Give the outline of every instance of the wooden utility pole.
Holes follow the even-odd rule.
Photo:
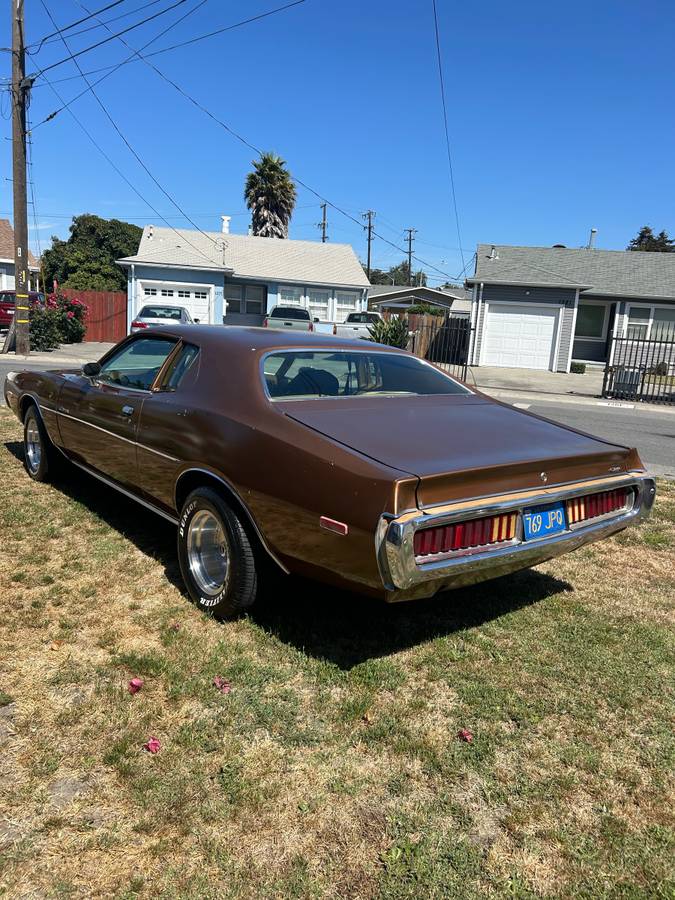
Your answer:
[[[409,274],[408,285],[413,287],[412,259],[412,248],[415,234],[417,230],[413,228],[404,229],[408,235],[407,239],[408,245],[408,262]]]
[[[30,350],[29,323],[29,273],[26,170],[26,97],[29,89],[25,77],[24,24],[24,0],[10,0],[12,20],[12,133],[13,155],[13,221],[15,248],[15,308],[16,354],[28,354]]]
[[[322,243],[326,242],[328,238],[327,233],[327,203],[321,204],[322,214],[322,221],[317,227],[321,229],[322,235]]]
[[[371,249],[373,226],[372,221],[376,214],[373,210],[369,210],[361,216],[367,220],[367,225],[364,227],[367,232],[367,266],[366,273],[369,281],[370,280],[371,268]]]

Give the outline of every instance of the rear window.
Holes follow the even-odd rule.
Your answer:
[[[300,308],[274,308],[269,317],[278,318],[300,320],[309,320],[309,313],[306,309]]]
[[[5,292],[0,292],[0,303],[8,304],[13,305],[15,304],[15,296],[13,293]]]
[[[371,324],[379,321],[379,315],[376,313],[369,313],[363,312],[361,313],[353,313],[348,316],[347,321],[349,323],[358,323],[365,324],[363,323]]]
[[[178,321],[181,319],[181,308],[177,307],[163,306],[146,306],[142,308],[138,318],[157,318]]]
[[[263,370],[266,387],[272,400],[307,399],[324,397],[384,396],[450,394],[468,394],[469,390],[442,372],[415,357],[401,354],[372,352],[290,351],[270,353],[264,360]]]

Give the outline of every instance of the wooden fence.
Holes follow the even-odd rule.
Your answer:
[[[63,288],[62,292],[66,297],[79,299],[88,306],[88,314],[86,318],[86,326],[85,341],[108,342],[116,342],[124,338],[127,333],[127,293],[120,291],[80,291]]]

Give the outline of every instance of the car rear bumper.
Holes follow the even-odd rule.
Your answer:
[[[434,596],[438,591],[465,586],[532,566],[595,541],[608,537],[645,517],[651,509],[655,496],[655,480],[642,472],[556,487],[451,504],[423,512],[411,512],[395,518],[383,516],[378,527],[376,545],[380,570],[388,600],[392,602]],[[419,529],[467,521],[505,513],[515,513],[517,517],[516,535],[511,541],[442,554],[427,561],[415,560],[414,535]],[[522,513],[526,508],[622,488],[629,488],[632,498],[623,509],[572,525],[568,523],[565,532],[533,540],[523,540]]]

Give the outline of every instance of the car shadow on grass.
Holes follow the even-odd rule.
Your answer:
[[[529,569],[469,587],[443,592],[430,599],[391,604],[291,576],[280,581],[276,592],[263,591],[248,615],[259,627],[280,640],[313,657],[326,660],[346,670],[365,661],[407,649],[433,639],[462,632],[541,601],[555,594],[574,590],[569,583],[538,571]]]
[[[442,593],[431,599],[391,604],[294,576],[275,577],[261,587],[258,599],[249,614],[250,620],[268,634],[312,657],[326,660],[346,670],[367,660],[400,651],[436,638],[464,631],[541,601],[560,592],[574,590],[569,583],[535,570],[525,570],[470,587]],[[183,584],[177,559],[175,526],[79,469],[71,467],[53,485],[66,496],[83,506],[163,566],[167,579],[189,600]],[[23,462],[23,443],[7,441],[6,448],[18,460]]]

